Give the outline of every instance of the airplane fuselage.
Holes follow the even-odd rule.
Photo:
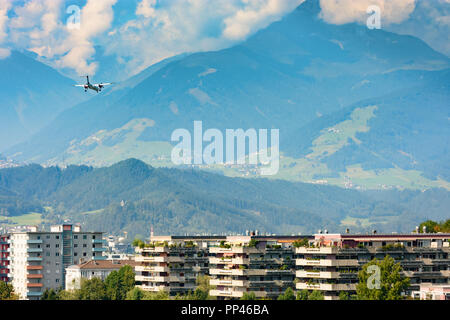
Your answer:
[[[105,86],[112,85],[112,83],[105,83],[95,84],[91,84],[89,80],[89,76],[86,76],[86,80],[87,80],[86,84],[82,85],[74,85],[77,87],[83,87],[86,93],[88,90],[92,90],[98,93],[102,91],[102,90]]]
[[[88,84],[84,86],[86,92],[89,89],[94,91],[98,93],[99,92],[103,89],[102,88],[101,86],[97,86],[90,84]]]

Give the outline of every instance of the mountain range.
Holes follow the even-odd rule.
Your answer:
[[[192,129],[193,121],[202,119],[204,127],[221,129],[280,128],[281,170],[274,178],[364,189],[405,188],[418,189],[441,188],[450,189],[449,140],[441,138],[449,136],[449,77],[450,59],[432,49],[420,39],[379,30],[370,30],[358,24],[335,25],[327,24],[319,18],[320,6],[317,0],[308,0],[290,14],[240,44],[224,50],[183,55],[162,62],[147,69],[137,76],[102,94],[63,111],[49,124],[23,143],[0,148],[6,155],[22,162],[35,162],[46,165],[67,164],[105,166],[133,157],[155,166],[170,166],[171,134],[177,128]],[[230,176],[253,176],[246,169],[216,166],[209,168]]]
[[[82,92],[73,87],[74,81],[65,77],[50,67],[37,61],[31,53],[26,54],[14,51],[8,58],[0,60],[0,103],[1,116],[0,121],[0,150],[10,147],[26,140],[50,123],[60,113],[86,99]]]
[[[82,166],[70,166],[65,169],[35,165],[0,170],[0,224],[13,226],[18,223],[50,225],[67,221],[80,222],[89,230],[100,230],[114,234],[127,231],[131,239],[138,235],[148,236],[152,225],[156,234],[244,233],[248,230],[256,229],[264,233],[305,234],[315,233],[319,229],[326,229],[330,232],[342,232],[348,227],[354,232],[369,232],[374,228],[381,232],[410,232],[420,222],[429,219],[440,220],[445,218],[450,201],[450,193],[442,189],[432,189],[425,192],[406,190],[366,191],[348,190],[333,186],[324,186],[279,180],[232,178],[193,169],[154,168],[139,160],[129,159],[109,167],[97,168]]]

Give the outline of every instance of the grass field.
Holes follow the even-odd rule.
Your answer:
[[[0,217],[0,224],[2,224],[6,221],[8,221],[7,225],[37,225],[42,223],[42,214],[38,213],[31,213],[23,215],[12,217]]]

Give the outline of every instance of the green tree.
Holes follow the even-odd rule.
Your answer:
[[[75,292],[78,294],[78,300],[107,300],[108,298],[106,291],[106,287],[104,283],[101,279],[97,278],[93,278],[88,280],[84,279],[81,281],[81,285],[80,289]]]
[[[339,294],[339,300],[350,300],[350,296],[348,292],[344,291],[341,291]]]
[[[429,233],[436,233],[440,231],[440,227],[439,223],[436,222],[431,220],[427,220],[419,225],[419,233],[423,233],[423,227],[426,227],[426,232]]]
[[[57,300],[80,300],[80,297],[79,290],[69,291],[64,290],[60,290],[57,294]]]
[[[313,290],[308,296],[308,300],[324,300],[324,296],[322,292],[317,290]]]
[[[409,279],[402,275],[402,268],[400,263],[395,263],[394,259],[388,255],[382,260],[374,259],[362,267],[362,270],[358,273],[359,282],[356,287],[357,297],[358,300],[399,300],[404,298],[400,295],[409,287]],[[379,289],[377,289],[372,278],[377,274],[368,271],[369,266],[375,266],[379,268]],[[375,287],[370,288],[370,284]]]
[[[147,292],[145,292],[143,297],[142,300],[170,300],[170,298],[169,293],[168,293],[164,291],[161,291],[157,293]]]
[[[122,300],[122,298],[124,294],[123,289],[123,285],[118,271],[112,271],[106,278],[104,284],[106,289],[106,293],[109,300]],[[128,291],[125,291],[125,295],[126,293]]]
[[[125,300],[141,300],[144,298],[145,292],[141,289],[137,287],[134,287],[134,288],[127,292]]]
[[[58,298],[58,294],[53,288],[51,289],[46,289],[43,294],[41,298],[41,300],[59,300]]]
[[[114,271],[109,274],[105,280],[105,286],[107,295],[109,300],[125,300],[128,292],[134,288],[135,284],[135,274],[132,267],[128,265],[121,267],[118,271]]]
[[[280,295],[277,299],[278,300],[296,300],[296,297],[294,292],[292,288],[287,288],[284,293]]]
[[[309,245],[309,240],[306,238],[302,238],[304,239],[301,239],[294,241],[293,245],[295,248],[306,247]]]
[[[133,269],[130,265],[126,265],[122,267],[121,267],[118,273],[122,283],[124,294],[123,293],[123,298],[125,298],[126,293],[135,287],[135,274]]]
[[[256,297],[256,296],[254,292],[247,293],[249,292],[244,292],[242,298],[241,296],[240,300],[257,300]]]
[[[13,286],[10,284],[0,281],[0,300],[18,300],[19,298],[14,292]]]
[[[296,300],[308,300],[309,292],[309,291],[305,289],[297,292]]]
[[[258,241],[256,241],[256,240],[252,238],[249,242],[248,245],[248,247],[256,247],[258,245]]]
[[[197,300],[207,300],[216,299],[209,295],[210,290],[216,289],[215,288],[215,286],[210,285],[210,280],[211,280],[210,276],[206,275],[199,275],[196,280],[197,289],[194,292],[194,298]]]

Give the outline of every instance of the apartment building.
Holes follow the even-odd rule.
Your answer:
[[[142,248],[135,248],[138,255],[135,259],[138,264],[135,268],[136,274],[135,278],[137,286],[146,291],[155,292],[163,291],[168,293],[172,296],[179,294],[185,294],[196,289],[196,280],[198,276],[208,274],[208,250],[209,246],[226,237],[179,237],[175,236],[163,237],[152,237],[149,242]]]
[[[43,292],[47,289],[53,289],[57,290],[65,287],[65,269],[71,265],[78,264],[83,261],[90,260],[105,260],[102,254],[105,249],[103,245],[102,232],[82,232],[80,227],[67,224],[59,226],[51,227],[50,232],[38,230],[38,227],[31,227],[28,231],[18,232],[14,232],[10,234],[10,255],[8,258],[10,265],[10,279],[16,293],[23,299],[35,300],[40,298]]]
[[[323,291],[326,300],[337,300],[341,290],[354,295],[358,281],[358,272],[362,266],[375,258],[382,260],[388,255],[400,263],[404,271],[404,275],[410,278],[411,285],[406,294],[410,295],[413,291],[419,291],[422,284],[449,284],[450,272],[449,244],[450,234],[417,234],[389,235],[366,235],[316,234],[314,240],[310,241],[308,246],[296,248],[296,290],[316,290]]]
[[[73,265],[66,268],[65,290],[74,290],[80,288],[82,279],[91,280],[89,279],[98,278],[104,281],[113,271],[117,271],[124,266],[128,265],[135,269],[137,262],[133,260],[128,260],[123,259],[119,260],[91,260],[77,265]]]
[[[9,240],[9,235],[0,235],[0,281],[7,282],[9,282],[9,251],[9,245],[10,247]]]
[[[428,283],[425,283],[420,285],[420,290],[418,291],[413,291],[412,296],[413,298],[423,300],[450,300],[450,284],[442,285],[436,285]]]
[[[215,296],[219,299],[233,299],[241,298],[245,293],[249,294],[253,294],[258,298],[276,298],[288,288],[294,288],[295,270],[295,265],[294,252],[292,248],[293,242],[299,238],[287,236],[282,237],[260,236],[229,236],[226,240],[215,246],[210,247],[209,251],[210,255],[209,260],[209,272],[211,277],[210,284],[217,287],[209,292],[211,296]]]

